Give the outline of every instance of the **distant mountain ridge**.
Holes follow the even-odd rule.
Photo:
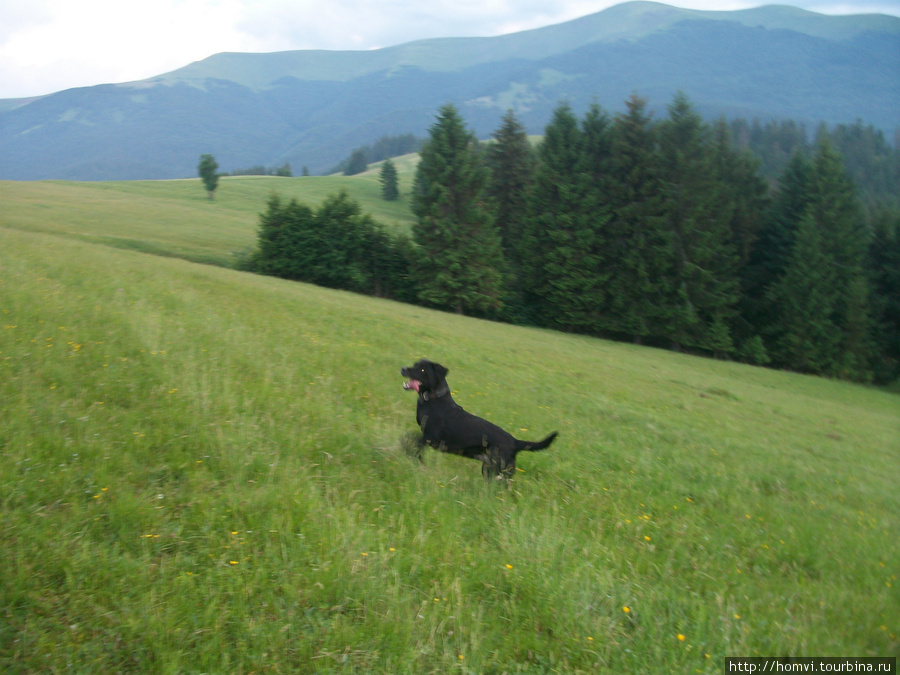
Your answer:
[[[296,172],[304,165],[314,172],[325,170],[357,147],[389,134],[424,134],[440,104],[453,101],[479,135],[488,136],[508,108],[513,108],[531,132],[539,133],[561,100],[580,110],[594,101],[614,112],[633,91],[648,98],[652,108],[663,109],[677,89],[685,91],[702,114],[770,118],[792,118],[812,124],[863,121],[892,132],[900,123],[900,18],[883,15],[828,16],[786,6],[719,12],[688,10],[651,2],[630,2],[562,24],[497,37],[429,39],[371,51],[293,51],[262,54],[221,53],[145,81],[68,90],[36,99],[0,101],[0,178],[28,180],[50,178],[85,180],[185,177],[195,175],[198,155],[211,152],[225,171],[239,166],[292,164]]]
[[[790,6],[776,5],[737,11],[705,11],[682,9],[654,2],[636,1],[615,6],[604,11],[564,23],[501,36],[481,38],[441,38],[418,41],[372,51],[333,51],[315,50],[279,52],[264,54],[221,53],[148,81],[162,83],[183,82],[198,85],[208,79],[225,79],[256,89],[270,88],[279,77],[295,77],[302,80],[330,79],[344,81],[381,71],[409,67],[436,72],[454,71],[487,63],[515,59],[537,61],[596,43],[610,44],[623,40],[633,42],[669,28],[676,23],[687,20],[723,21],[770,30],[787,30],[813,37],[846,42],[870,32],[886,32],[900,35],[900,19],[883,15],[833,16],[818,14]]]

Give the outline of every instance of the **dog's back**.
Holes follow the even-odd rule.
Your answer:
[[[445,396],[425,401],[420,398],[417,404],[417,418],[421,424],[423,419],[429,430],[426,434],[426,440],[437,440],[450,452],[464,454],[464,450],[470,448],[480,451],[489,445],[515,448],[516,438],[498,426],[465,410],[453,400],[451,394]]]

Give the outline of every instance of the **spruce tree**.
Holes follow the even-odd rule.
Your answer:
[[[395,201],[399,199],[398,174],[395,166],[391,159],[386,159],[382,165],[379,176],[382,198],[387,201]]]
[[[730,128],[723,118],[713,124],[711,149],[712,155],[712,170],[719,186],[721,216],[727,223],[730,241],[737,256],[737,273],[739,281],[738,315],[744,308],[742,302],[748,286],[753,283],[750,259],[761,228],[769,210],[768,189],[759,172],[759,160],[749,152],[738,149],[732,141]],[[744,321],[734,320],[733,334],[738,344],[744,345],[755,338],[761,339],[754,327]],[[753,352],[760,351],[756,347]],[[742,348],[745,353],[749,350]]]
[[[343,175],[348,176],[356,175],[362,173],[367,170],[368,162],[365,151],[362,149],[356,149],[351,154],[351,155],[347,161],[347,165],[343,172]]]
[[[758,237],[761,223],[768,208],[768,188],[760,173],[760,163],[758,158],[748,151],[738,149],[733,142],[728,124],[724,119],[720,119],[713,125],[712,138],[712,170],[720,185],[720,193],[724,199],[731,239],[740,265],[744,266],[748,263],[753,246]]]
[[[486,156],[490,177],[487,193],[495,211],[495,220],[508,267],[504,270],[508,286],[507,299],[503,317],[518,323],[529,322],[529,312],[524,299],[522,284],[519,277],[523,253],[523,237],[529,192],[534,179],[535,156],[524,128],[511,109],[503,117],[501,126],[492,134],[495,142],[487,146]]]
[[[869,251],[869,266],[874,296],[872,305],[873,333],[878,352],[874,372],[875,380],[881,384],[887,384],[900,376],[900,211],[880,211],[875,218],[873,235]]]
[[[763,224],[758,236],[752,247],[742,276],[743,288],[741,315],[748,332],[761,336],[765,344],[770,346],[780,341],[783,330],[779,310],[775,304],[773,288],[785,274],[795,241],[797,228],[806,211],[810,197],[811,162],[802,151],[794,153],[778,181],[778,187],[768,216],[763,219]]]
[[[495,142],[487,148],[487,163],[491,171],[488,194],[494,205],[496,215],[495,220],[507,260],[516,266],[519,261],[524,218],[526,213],[528,193],[533,181],[535,158],[524,128],[510,109],[503,117],[501,126],[493,134]]]
[[[360,205],[344,191],[331,195],[315,210],[293,199],[285,204],[276,193],[271,196],[261,217],[257,249],[250,268],[255,272],[411,302],[415,300],[414,283],[409,272],[414,255],[413,245],[406,235],[390,233],[367,214],[362,213]]]
[[[774,303],[778,308],[781,331],[774,348],[776,361],[798,371],[818,374],[832,372],[836,365],[837,329],[832,320],[834,309],[833,277],[834,269],[829,258],[816,218],[809,211],[800,221],[796,234],[795,243],[788,261],[785,273],[771,291]]]
[[[560,105],[546,128],[544,139],[538,150],[539,161],[530,200],[525,242],[526,253],[522,267],[526,287],[536,300],[544,321],[563,330],[593,331],[597,323],[596,316],[602,303],[600,246],[602,239],[600,217],[590,212],[586,197],[584,176],[583,133],[569,105]]]
[[[413,227],[414,240],[421,248],[417,273],[420,300],[428,304],[462,313],[488,314],[502,307],[503,281],[501,271],[504,267],[501,244],[485,194],[488,172],[481,158],[477,141],[473,133],[466,128],[460,115],[451,103],[440,108],[436,121],[430,128],[430,137],[422,149],[414,184],[413,209],[417,219]]]
[[[835,151],[826,134],[820,132],[815,154],[807,172],[805,196],[796,203],[805,203],[785,272],[770,295],[777,309],[777,329],[775,359],[780,365],[809,372],[860,380],[869,379],[871,355],[868,278],[864,274],[867,236],[854,186],[846,175],[840,157]]]
[[[285,204],[277,194],[272,194],[267,203],[267,208],[260,217],[260,227],[258,235],[259,248],[255,258],[254,268],[256,272],[295,280],[316,282],[318,252],[323,246],[313,210],[304,204],[300,204],[294,199]]]
[[[366,262],[371,253],[365,246],[368,233],[375,229],[375,224],[369,214],[363,214],[359,203],[352,199],[345,188],[338,193],[328,196],[315,212],[316,238],[317,247],[309,252],[311,269],[315,276],[310,280],[317,284],[359,292],[369,292],[369,281],[366,271]]]
[[[579,161],[576,168],[579,182],[578,191],[581,196],[574,242],[586,250],[578,255],[582,268],[580,278],[582,289],[577,317],[581,330],[596,334],[604,328],[603,315],[608,303],[607,293],[610,276],[609,270],[612,254],[610,250],[609,229],[612,218],[611,197],[613,183],[611,174],[612,158],[612,124],[608,115],[598,104],[592,104],[581,123],[581,135]]]
[[[841,157],[835,150],[827,136],[822,134],[819,140],[813,160],[811,183],[811,198],[806,212],[813,217],[821,231],[825,253],[833,270],[834,321],[839,337],[834,374],[848,379],[867,379],[870,355],[869,332],[869,289],[864,273],[868,236],[854,184],[846,174]]]
[[[664,335],[669,321],[669,304],[672,293],[668,286],[673,277],[671,232],[663,227],[658,148],[652,121],[646,113],[646,100],[634,95],[626,101],[627,112],[616,116],[612,127],[611,187],[609,194],[613,215],[608,227],[607,262],[610,277],[607,288],[607,305],[604,316],[605,329],[628,336],[638,343],[649,337]]]
[[[730,325],[735,314],[738,299],[737,258],[731,239],[728,220],[731,207],[715,174],[708,136],[708,129],[683,93],[678,93],[669,107],[669,118],[660,124],[661,164],[666,225],[672,232],[674,272],[671,288],[674,292],[672,321],[668,336],[676,348],[685,345],[727,354],[734,350],[729,331],[722,328]]]

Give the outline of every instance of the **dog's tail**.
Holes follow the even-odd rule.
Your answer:
[[[515,452],[523,451],[539,451],[548,448],[556,438],[558,434],[557,432],[553,432],[539,442],[529,442],[516,439]]]

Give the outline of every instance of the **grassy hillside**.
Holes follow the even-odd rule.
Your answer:
[[[232,182],[252,192],[254,180],[225,181],[212,205],[180,183],[93,185],[4,184],[0,253],[0,668],[6,672],[334,672],[351,673],[722,672],[725,655],[892,655],[900,648],[900,496],[897,491],[900,399],[879,390],[596,340],[507,326],[98,244],[110,236],[161,243],[168,216],[179,213],[177,246],[226,254],[239,236],[239,211],[255,224],[255,198],[226,197]],[[511,488],[483,484],[478,463],[430,452],[421,466],[405,454],[403,439],[414,430],[414,396],[402,390],[399,369],[423,355],[445,363],[457,401],[527,439],[560,430],[552,450],[522,457]],[[40,191],[67,190],[68,208],[53,204],[40,220]],[[188,220],[178,204],[229,213],[233,219]],[[143,200],[142,217],[117,215],[126,194]]]
[[[341,176],[292,178],[268,177],[225,177],[220,180],[215,200],[209,201],[199,179],[94,183],[50,181],[40,182],[0,181],[0,227],[46,232],[114,246],[227,266],[235,263],[235,257],[256,246],[258,218],[271,194],[277,191],[285,200],[293,198],[316,206],[328,195],[344,189],[380,222],[393,227],[408,228],[412,221],[409,197],[417,154],[396,160],[402,198],[394,203],[381,200],[377,164],[364,174],[349,178]]]

